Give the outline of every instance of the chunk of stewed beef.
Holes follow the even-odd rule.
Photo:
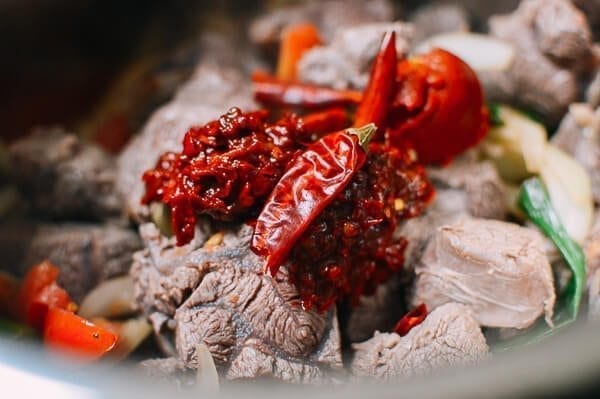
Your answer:
[[[13,143],[9,149],[10,163],[10,172],[12,179],[22,192],[36,215],[46,219],[75,220],[101,220],[121,215],[122,201],[115,189],[116,172],[113,159],[98,147],[81,141],[76,135],[69,133],[61,128],[38,128],[29,135]]]
[[[413,304],[426,303],[430,310],[449,302],[463,303],[472,309],[475,318],[482,326],[524,328],[533,324],[538,317],[545,315],[547,323],[551,324],[555,299],[554,285],[552,271],[544,250],[541,234],[534,230],[510,223],[491,220],[465,218],[457,222],[438,228],[433,238],[428,244],[416,270],[417,279]]]
[[[100,225],[77,223],[52,224],[48,223],[21,222],[0,225],[0,251],[8,256],[2,266],[15,275],[24,275],[31,266],[48,259],[60,269],[59,282],[76,301],[80,301],[86,293],[100,282],[110,278],[128,273],[132,260],[133,253],[141,248],[141,241],[135,231],[115,225]]]
[[[421,324],[413,328],[408,334],[403,337],[395,333],[382,333],[376,332],[372,338],[364,342],[353,345],[355,352],[351,367],[353,374],[358,377],[375,378],[379,380],[388,380],[396,377],[407,377],[430,372],[441,367],[474,365],[488,356],[489,348],[477,322],[471,313],[470,308],[464,305],[453,303],[448,303],[432,311]]]
[[[285,266],[274,278],[263,273],[264,262],[248,248],[252,230],[248,225],[208,237],[199,230],[191,244],[176,248],[173,241],[161,236],[153,223],[141,226],[141,233],[147,249],[136,254],[132,272],[135,284],[135,294],[141,309],[149,316],[158,334],[171,337],[173,353],[189,368],[196,368],[196,347],[204,343],[209,349],[222,376],[229,379],[268,377],[290,382],[309,382],[316,383],[330,381],[341,368],[340,340],[335,310],[322,314],[302,309],[297,289],[290,281]]]

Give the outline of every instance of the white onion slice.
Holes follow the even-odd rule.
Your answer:
[[[463,60],[472,68],[477,71],[503,71],[508,69],[512,65],[515,55],[515,50],[512,45],[502,40],[487,35],[467,32],[454,32],[452,33],[446,33],[434,36],[426,40],[418,45],[415,50],[416,53],[423,53],[427,52],[433,48],[440,48],[448,51],[454,54]]]
[[[78,313],[83,317],[88,319],[98,317],[110,318],[126,316],[135,312],[135,304],[133,283],[130,276],[128,275],[107,280],[101,283],[87,294],[80,305]]]
[[[494,163],[501,177],[508,182],[517,183],[530,176],[539,173],[545,161],[545,150],[547,145],[547,134],[544,126],[532,120],[518,111],[506,106],[498,106],[498,112],[503,125],[492,128],[489,132],[481,146],[482,153]]]
[[[540,176],[547,188],[552,203],[569,235],[580,244],[584,242],[590,230],[593,220],[593,202],[591,190],[591,180],[586,170],[570,156],[550,143],[546,148],[544,165],[540,172]]]
[[[208,347],[204,344],[199,344],[196,349],[196,353],[198,362],[198,368],[196,376],[196,385],[203,394],[216,393],[219,391],[219,380],[218,375],[214,361]]]
[[[146,321],[144,317],[130,319],[124,322],[109,322],[116,328],[118,335],[118,340],[116,345],[110,352],[110,357],[115,360],[119,360],[125,358],[139,346],[152,332],[152,326]]]

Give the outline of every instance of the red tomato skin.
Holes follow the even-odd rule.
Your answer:
[[[58,286],[56,280],[60,272],[59,268],[48,261],[44,261],[31,268],[25,276],[21,284],[18,295],[18,299],[15,312],[20,320],[29,325],[40,330],[42,329],[47,311],[50,306],[61,307],[65,308],[71,303],[71,299],[64,289]]]
[[[400,146],[407,142],[412,144],[419,156],[419,160],[426,164],[447,164],[452,158],[478,143],[485,135],[489,129],[487,112],[480,83],[474,71],[460,59],[449,52],[439,49],[435,49],[428,53],[399,63],[398,68],[397,91],[395,100],[392,105],[390,128],[388,132],[388,138],[392,144]]]
[[[48,312],[49,308],[55,307],[63,309],[67,309],[72,302],[70,297],[66,291],[59,286],[56,282],[53,282],[44,287],[35,295],[31,299],[25,315],[27,324],[41,331],[44,325],[44,321]]]
[[[91,361],[96,360],[109,351],[114,347],[117,341],[117,336],[109,330],[98,326],[81,317],[76,315],[72,312],[62,309],[53,307],[48,310],[44,325],[44,343],[50,349],[74,356],[82,360]]]

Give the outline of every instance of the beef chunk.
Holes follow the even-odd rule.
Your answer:
[[[344,28],[336,32],[332,42],[326,46],[313,48],[305,53],[298,65],[298,74],[300,80],[314,84],[333,87],[339,89],[343,89],[351,87],[361,89],[365,87],[369,79],[371,62],[379,51],[384,33],[392,30],[396,32],[396,46],[399,57],[406,55],[410,49],[413,33],[412,25],[399,22],[393,23],[376,23],[366,24]]]
[[[594,111],[588,104],[573,104],[569,107],[569,111],[564,117],[555,136],[552,138],[552,142],[566,152],[572,155],[586,170],[590,176],[592,184],[592,192],[596,203],[600,203],[600,107]]]
[[[493,327],[504,327],[525,328],[533,324],[540,315],[545,314],[547,323],[551,323],[555,298],[552,270],[544,252],[542,237],[537,231],[509,223],[482,219],[463,219],[458,222],[438,228],[433,238],[428,244],[416,270],[417,277],[413,304],[426,303],[430,310],[449,302],[457,302],[469,305],[472,309],[475,317],[481,325]]]
[[[600,269],[596,269],[589,280],[588,287],[588,319],[595,320],[600,320]]]
[[[395,275],[388,281],[378,286],[373,295],[361,297],[358,305],[350,312],[347,323],[344,329],[346,337],[352,342],[361,342],[371,337],[376,330],[383,331],[388,331],[392,329],[397,321],[403,316],[406,310],[403,298],[404,292],[401,275]]]
[[[591,26],[591,29],[594,35],[594,40],[596,41],[600,40],[600,0],[573,0],[574,4],[581,9],[588,19]]]
[[[496,219],[503,220],[506,216],[508,211],[505,199],[505,187],[493,165],[489,162],[474,162],[463,160],[459,160],[444,168],[428,168],[428,175],[435,186],[439,196],[434,205],[435,209],[467,213],[474,217]]]
[[[30,202],[34,212],[42,217],[65,220],[72,219],[100,220],[120,214],[122,202],[114,187],[115,179],[115,171],[112,158],[96,147],[82,142],[73,134],[68,133],[60,128],[41,128],[16,142],[10,147],[11,177]]]
[[[514,10],[522,0],[485,1],[477,0],[453,0],[451,1],[442,1],[439,3],[450,3],[454,5],[457,5],[464,9],[473,20],[473,22],[477,27],[484,28],[489,17],[495,14],[510,12]]]
[[[409,19],[414,25],[415,30],[414,43],[418,44],[430,37],[443,33],[450,32],[469,31],[469,16],[466,10],[459,5],[455,4],[434,3],[419,8],[415,14]]]
[[[117,189],[124,195],[126,210],[131,217],[138,221],[146,220],[150,214],[148,208],[140,203],[144,190],[144,185],[141,179],[144,171],[154,167],[160,155],[168,151],[180,151],[184,135],[191,126],[203,124],[217,118],[234,105],[245,111],[254,108],[249,85],[238,69],[207,61],[199,65],[191,78],[178,92],[173,100],[156,111],[146,124],[141,133],[130,142],[122,153],[118,161]]]
[[[260,376],[271,377],[291,382],[323,382],[329,380],[332,371],[341,368],[341,353],[335,313],[320,314],[302,310],[296,288],[289,280],[284,266],[275,278],[263,274],[263,261],[248,249],[252,230],[248,225],[236,230],[229,230],[218,240],[209,239],[206,243],[197,234],[193,242],[183,247],[174,247],[174,241],[161,237],[154,224],[145,224],[140,230],[147,248],[136,254],[132,271],[137,301],[146,314],[150,316],[158,334],[171,330],[174,336],[175,352],[188,368],[197,368],[195,352],[199,344],[206,343],[223,377],[230,379],[248,378]]]
[[[586,100],[591,107],[594,108],[600,107],[600,71],[598,71],[586,90]]]
[[[600,213],[597,212],[592,226],[583,248],[585,256],[586,264],[586,271],[589,279],[596,271],[600,269]]]
[[[10,272],[22,275],[33,265],[47,259],[53,262],[60,270],[59,282],[69,293],[75,301],[80,301],[89,290],[106,279],[127,273],[132,263],[132,254],[141,247],[141,242],[136,232],[116,226],[85,224],[55,224],[22,223],[0,225],[0,249],[2,253],[9,254],[9,260],[3,264],[8,265]]]
[[[249,30],[250,40],[255,44],[268,49],[276,48],[279,42],[282,30],[288,25],[301,22],[311,22],[317,25],[323,38],[327,41],[331,39],[338,28],[349,27],[365,23],[391,21],[394,17],[394,10],[389,0],[353,0],[347,1],[336,0],[316,1],[312,0],[302,4],[274,9],[267,13],[260,16],[251,23]]]
[[[407,239],[408,245],[405,254],[405,269],[413,270],[415,265],[420,259],[426,245],[437,229],[443,225],[455,221],[462,216],[469,216],[493,219],[504,219],[508,211],[505,199],[505,187],[496,170],[489,162],[478,163],[466,158],[457,160],[452,164],[444,168],[428,168],[428,175],[436,189],[436,196],[426,213],[418,217],[407,220],[399,228],[397,233]]]
[[[507,73],[513,86],[509,97],[496,100],[513,102],[526,108],[532,109],[540,114],[551,124],[558,122],[559,118],[566,112],[568,105],[576,100],[578,96],[577,74],[572,70],[576,65],[580,70],[591,57],[591,33],[585,17],[569,0],[527,0],[522,2],[517,10],[511,14],[491,17],[490,22],[490,30],[492,34],[516,45],[518,52],[511,67]]]
[[[406,336],[402,337],[395,333],[375,333],[374,337],[367,341],[353,346],[356,352],[351,367],[354,375],[360,377],[373,377],[379,380],[386,380],[396,377],[406,377],[426,373],[441,367],[472,365],[486,358],[489,350],[484,337],[477,322],[472,315],[470,309],[466,306],[454,303],[450,303],[437,308],[427,316],[423,323],[413,328]]]

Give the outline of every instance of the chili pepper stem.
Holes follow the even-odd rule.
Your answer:
[[[356,135],[358,138],[358,142],[365,152],[368,152],[368,148],[370,141],[376,132],[378,127],[373,123],[368,124],[363,126],[359,128],[349,128],[347,131],[348,134]]]

